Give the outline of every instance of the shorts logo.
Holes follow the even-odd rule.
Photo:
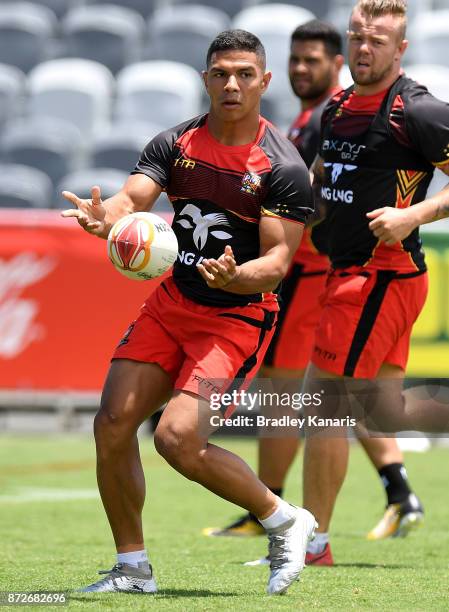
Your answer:
[[[133,322],[128,328],[119,343],[117,348],[127,344],[129,341],[129,337],[134,328],[135,324],[135,322]]]
[[[261,185],[261,178],[263,178],[254,172],[250,172],[246,171],[243,177],[240,191],[250,194],[255,196],[257,192]]]

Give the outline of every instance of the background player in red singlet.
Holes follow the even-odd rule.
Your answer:
[[[146,301],[141,312],[116,349],[95,421],[98,480],[101,496],[117,547],[117,563],[102,580],[83,589],[89,592],[156,592],[156,586],[143,542],[142,511],[145,495],[145,484],[136,433],[139,425],[168,400],[154,437],[156,449],[179,473],[258,516],[270,540],[271,573],[267,589],[271,594],[283,594],[303,569],[306,545],[316,525],[310,512],[292,506],[273,494],[238,456],[207,442],[211,427],[210,395],[243,388],[257,370],[272,335],[278,307],[275,292],[300,242],[304,221],[313,208],[309,174],[295,147],[259,114],[260,99],[271,79],[265,68],[265,51],[259,40],[248,32],[236,30],[219,34],[209,48],[204,80],[210,99],[210,112],[157,135],[145,148],[131,177],[118,194],[103,203],[97,186],[92,189],[92,200],[81,200],[74,194],[65,192],[65,197],[77,207],[62,214],[76,219],[85,230],[105,239],[113,221],[131,212],[150,209],[164,188],[174,206],[173,228],[177,236],[180,252],[172,274]]]
[[[323,114],[320,157],[314,166],[317,190],[327,209],[329,255],[332,267],[322,301],[323,307],[305,387],[312,392],[316,383],[322,388],[330,378],[333,389],[342,390],[327,402],[326,409],[331,413],[339,404],[342,414],[351,414],[347,389],[358,389],[352,397],[358,399],[362,408],[371,411],[370,429],[376,431],[448,431],[448,407],[431,399],[424,401],[412,393],[402,394],[402,382],[407,362],[411,329],[424,304],[427,292],[426,268],[417,226],[449,215],[449,190],[445,189],[428,201],[424,199],[436,165],[448,175],[449,106],[433,97],[427,90],[402,74],[401,59],[406,49],[406,3],[402,0],[360,0],[352,12],[349,29],[349,63],[355,86],[333,97]],[[310,435],[306,438],[303,481],[305,507],[317,513],[324,545],[336,497],[345,477],[349,444],[344,433],[334,429],[328,436]],[[397,228],[388,230],[390,223]]]
[[[282,284],[282,302],[277,327],[261,368],[261,376],[275,380],[303,378],[313,347],[315,329],[319,322],[321,309],[319,297],[324,292],[329,261],[326,255],[318,251],[314,240],[322,250],[326,250],[326,222],[305,229],[301,244],[294,257],[288,274]],[[334,27],[317,19],[296,28],[292,34],[289,67],[289,75],[292,89],[301,102],[301,110],[290,129],[288,135],[309,168],[318,153],[321,127],[321,115],[330,97],[343,89],[339,85],[339,73],[344,61],[341,36]],[[367,535],[371,540],[407,533],[407,529],[418,524],[422,517],[422,507],[409,507],[412,493],[408,484],[402,455],[395,438],[360,437],[361,442],[384,484],[387,497],[387,509],[382,521]],[[259,438],[259,478],[277,495],[282,496],[285,479],[299,446],[299,439],[293,435],[286,437],[279,436],[274,438],[264,437]],[[247,514],[223,529],[209,528],[204,531],[205,535],[228,536],[247,536],[263,534],[260,523],[253,515]],[[320,535],[309,545],[308,564],[332,565],[332,557],[329,546],[315,554],[312,550],[320,548]]]

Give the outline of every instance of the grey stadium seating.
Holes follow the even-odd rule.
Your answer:
[[[102,167],[113,168],[124,171],[129,172],[134,168],[145,145],[157,134],[164,129],[162,126],[147,123],[143,123],[123,122],[125,123],[113,124],[110,129],[94,138],[90,147],[90,166],[95,167]]]
[[[116,120],[148,121],[159,124],[167,128],[178,124],[200,113],[203,84],[199,75],[192,67],[179,63],[155,60],[133,64],[123,69],[117,76],[117,89]]]
[[[52,190],[52,184],[50,178],[40,170],[22,165],[10,164],[0,164],[0,208],[12,207],[15,208],[47,208],[51,206]]]
[[[90,135],[98,130],[104,129],[109,123],[114,82],[113,76],[107,68],[99,63],[83,59],[58,59],[42,63],[31,71],[28,78],[28,86],[29,94],[28,111],[30,116],[41,117],[53,117],[63,119],[74,124],[83,134]]]
[[[52,179],[53,183],[57,182],[63,176],[76,168],[79,154],[82,144],[82,136],[78,129],[71,124],[52,118],[32,118],[17,120],[8,124],[0,139],[0,154],[3,162],[22,164],[36,168],[44,172]]]
[[[284,0],[259,0],[257,4],[262,5],[268,3],[283,3],[292,5],[300,7],[308,10],[314,13],[318,18],[323,19],[326,17],[330,9],[335,3],[333,0],[288,0],[288,3]],[[351,3],[355,5],[355,2]]]
[[[423,12],[418,15],[410,24],[408,33],[412,43],[407,51],[408,59],[410,62],[427,64],[434,63],[449,66],[448,39],[449,41],[449,9],[446,10]]]
[[[155,8],[160,5],[160,0],[117,0],[116,4],[136,11],[142,15],[145,18],[149,17]],[[112,0],[84,0],[83,4],[89,5],[93,5],[110,4]],[[164,5],[166,0],[163,0]]]
[[[25,74],[17,67],[4,64],[0,64],[0,131],[5,123],[20,113],[23,102],[25,79]]]
[[[226,13],[218,9],[195,4],[171,6],[156,10],[149,22],[150,43],[149,50],[149,57],[180,62],[190,65],[198,71],[204,70],[206,62],[206,52],[211,41],[218,33],[230,28],[230,19]]]
[[[142,47],[146,26],[145,21],[139,13],[123,7],[106,4],[81,7],[71,10],[62,21],[61,28],[64,41],[63,45],[67,56],[83,58],[97,61],[105,65],[114,73],[130,63],[139,61],[142,57]]]
[[[52,42],[56,29],[57,22],[55,14],[46,7],[28,2],[0,3],[0,62],[16,66],[25,72],[27,72],[40,62],[49,59]]]
[[[33,3],[45,6],[52,10],[59,19],[63,17],[68,10],[77,6],[78,6],[84,2],[84,0],[33,0]],[[121,2],[121,0],[118,1]]]
[[[91,186],[100,185],[101,193],[103,199],[110,197],[119,191],[128,178],[129,174],[118,170],[107,168],[94,168],[81,170],[71,173],[63,177],[57,186],[55,194],[55,207],[64,209],[71,207],[70,203],[62,197],[61,192],[65,190],[73,192],[81,198],[91,198]]]
[[[201,0],[201,4],[205,6],[213,7],[224,11],[231,17],[235,16],[237,13],[251,5],[254,4],[254,0]],[[186,5],[190,4],[190,0],[171,0],[171,3],[176,6],[181,5]]]

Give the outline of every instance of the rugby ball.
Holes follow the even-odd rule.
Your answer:
[[[178,249],[177,239],[171,227],[164,219],[153,213],[143,212],[137,212],[126,216],[116,222],[111,229],[108,238],[107,245],[109,258],[119,272],[129,278],[139,281],[151,280],[160,276],[170,268],[176,260]]]

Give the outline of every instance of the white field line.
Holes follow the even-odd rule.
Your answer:
[[[39,488],[20,488],[14,493],[4,495],[0,495],[0,503],[7,503],[42,502],[68,501],[72,500],[91,499],[99,498],[99,494],[97,489],[73,489]]]

